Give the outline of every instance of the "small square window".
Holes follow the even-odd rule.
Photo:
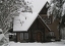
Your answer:
[[[27,40],[29,38],[28,33],[20,33],[20,40]]]

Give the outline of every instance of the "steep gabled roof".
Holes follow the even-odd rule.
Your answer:
[[[43,7],[39,14],[47,14],[48,7],[46,6],[49,5],[49,2],[46,2],[46,3]]]
[[[18,18],[20,17],[15,17],[14,20],[13,31],[27,31],[33,23],[38,16],[40,12],[46,3],[46,2],[50,0],[31,0],[32,2],[33,7],[32,8],[33,13],[25,13],[21,14],[23,13],[20,14],[22,17]],[[27,17],[26,21],[25,19],[24,21],[23,18],[22,14],[23,15]],[[19,20],[21,20],[21,22],[23,21],[23,23],[22,23],[21,24]]]

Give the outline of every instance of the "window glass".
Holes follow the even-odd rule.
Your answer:
[[[20,33],[20,40],[21,40],[25,39],[23,37],[23,33]]]
[[[28,33],[20,33],[20,40],[24,40],[28,39]]]
[[[24,39],[28,39],[28,33],[23,33],[25,34]]]

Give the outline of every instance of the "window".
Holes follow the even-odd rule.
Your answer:
[[[24,39],[28,39],[28,33],[24,33]]]
[[[61,39],[65,40],[65,26],[62,30],[61,28]]]
[[[28,33],[20,33],[20,40],[27,40],[29,38]]]
[[[20,40],[21,40],[25,39],[23,37],[23,33],[20,33]]]

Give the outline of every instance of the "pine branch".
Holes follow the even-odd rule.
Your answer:
[[[30,7],[28,6],[27,5],[25,1],[26,0],[0,0],[0,27],[3,31],[3,32],[10,29],[12,26],[11,27],[12,23],[12,15],[13,17],[20,8],[24,8],[25,10],[25,12],[32,11]]]

